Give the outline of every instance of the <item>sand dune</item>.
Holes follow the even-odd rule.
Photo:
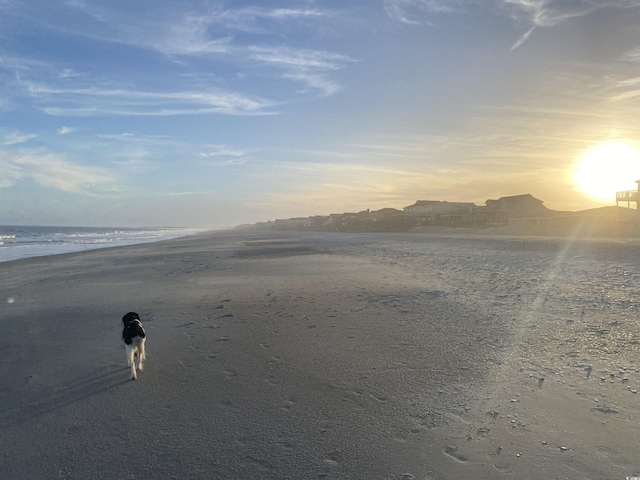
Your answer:
[[[0,479],[28,478],[335,479],[622,478],[640,475],[640,327],[637,322],[640,267],[637,242],[621,241],[480,237],[403,234],[344,234],[231,231],[142,245],[0,263]],[[148,335],[146,367],[136,382],[129,381],[120,335],[120,317],[131,309],[141,314]]]

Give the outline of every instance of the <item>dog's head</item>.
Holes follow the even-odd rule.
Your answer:
[[[136,320],[140,321],[140,319],[139,315],[135,312],[129,312],[123,317],[122,321],[125,326],[132,322]]]

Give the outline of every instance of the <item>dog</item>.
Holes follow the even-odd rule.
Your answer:
[[[131,380],[137,380],[137,375],[136,370],[143,371],[143,363],[146,359],[145,354],[145,348],[146,334],[141,322],[138,314],[134,312],[129,312],[122,319],[124,325],[123,334],[128,365],[131,369]],[[136,366],[136,356],[138,360]]]

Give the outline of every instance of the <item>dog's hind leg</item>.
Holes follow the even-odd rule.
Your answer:
[[[143,369],[143,363],[146,359],[145,350],[145,339],[143,338],[140,342],[138,346],[138,370],[142,371]]]
[[[131,367],[131,380],[136,380],[137,378],[135,362],[133,361],[132,360]]]
[[[131,345],[126,345],[127,356],[128,364],[131,370],[131,379],[134,380],[137,378],[136,372],[135,361],[135,350],[133,346]]]
[[[126,345],[125,343],[125,348],[127,360],[127,365],[130,367],[133,361],[133,349],[131,345]]]

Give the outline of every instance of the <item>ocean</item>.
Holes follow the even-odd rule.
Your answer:
[[[2,262],[31,257],[67,253],[109,247],[146,243],[192,235],[202,231],[204,229],[188,228],[116,228],[80,227],[24,226],[6,226],[0,225],[0,262]]]

